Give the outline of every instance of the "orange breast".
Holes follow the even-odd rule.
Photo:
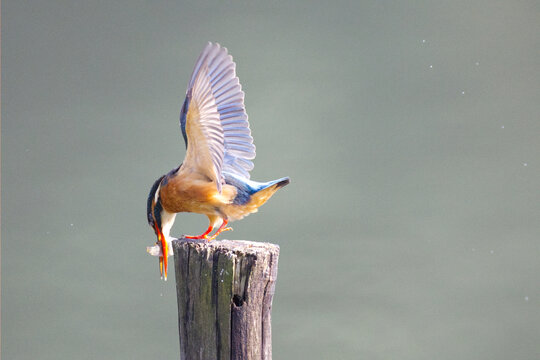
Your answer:
[[[218,191],[215,183],[199,173],[191,172],[184,172],[181,170],[173,177],[169,178],[167,183],[163,185],[160,190],[160,196],[163,208],[170,212],[191,212],[209,215],[217,215],[221,214],[220,208],[232,201],[236,195],[236,188],[228,185],[223,186],[221,194]]]

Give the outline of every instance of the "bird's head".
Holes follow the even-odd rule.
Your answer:
[[[163,231],[162,216],[163,210],[159,194],[159,189],[162,181],[165,176],[165,174],[155,181],[151,188],[147,201],[147,221],[154,231],[157,237],[157,244],[161,247],[160,264],[160,271],[162,278],[167,278],[167,268],[168,248]]]

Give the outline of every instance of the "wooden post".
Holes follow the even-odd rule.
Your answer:
[[[277,275],[279,250],[279,245],[245,241],[216,240],[209,242],[203,242],[180,239],[173,242],[178,305],[180,352],[182,360],[214,360],[272,360],[271,341],[271,309]]]

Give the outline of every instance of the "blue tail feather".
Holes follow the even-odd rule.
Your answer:
[[[234,204],[241,205],[248,203],[252,195],[260,191],[269,187],[277,184],[281,187],[286,185],[289,183],[290,179],[286,177],[266,182],[258,182],[243,178],[239,177],[239,176],[227,173],[223,173],[225,180],[227,184],[235,186],[237,189],[237,195],[233,202]]]

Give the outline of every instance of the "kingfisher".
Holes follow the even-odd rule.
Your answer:
[[[159,255],[159,266],[162,279],[167,279],[168,257],[172,255],[172,238],[170,232],[177,213],[184,212],[192,212],[206,215],[209,220],[209,225],[205,232],[196,236],[184,235],[184,238],[211,241],[223,232],[233,230],[228,224],[255,212],[279,189],[290,183],[290,178],[286,177],[266,182],[257,182],[250,179],[250,171],[254,168],[253,160],[256,154],[244,104],[244,94],[235,70],[236,65],[225,47],[209,42],[200,55],[197,60],[186,91],[186,96],[180,111],[180,127],[186,147],[185,160],[176,168],[158,178],[151,187],[147,202],[147,218],[158,239],[154,248],[160,250],[153,255]],[[215,228],[215,234],[210,235]]]

